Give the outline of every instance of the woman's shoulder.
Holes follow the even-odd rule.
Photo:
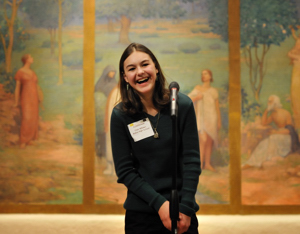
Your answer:
[[[125,119],[128,117],[130,117],[130,116],[124,109],[123,104],[124,106],[123,102],[120,102],[114,106],[113,110],[113,114],[114,114],[119,117]]]
[[[183,120],[184,122],[186,118],[191,115],[195,115],[194,106],[194,105],[190,97],[183,93],[178,92],[178,119],[180,119],[182,120],[178,120],[181,122]]]
[[[128,124],[142,119],[145,118],[144,114],[140,113],[132,114],[132,115],[127,113],[124,109],[123,107],[123,103],[121,102],[120,102],[113,108],[112,115],[111,114],[112,121],[116,121],[121,122],[125,124]]]
[[[185,93],[178,92],[178,105],[189,105],[193,103],[191,99],[188,95],[184,94]]]
[[[21,68],[18,70],[17,71],[15,74],[15,78],[16,80],[20,80],[22,76],[22,68]]]
[[[21,68],[17,70],[16,74],[19,74],[24,72],[24,68]]]
[[[24,68],[25,67],[20,67],[22,68],[18,69],[17,74],[18,72],[21,73],[25,73],[34,72],[32,70]]]
[[[198,84],[194,86],[194,89],[199,90],[201,90],[202,92],[203,87],[199,84]]]
[[[114,112],[119,115],[125,114],[124,113],[123,108],[123,104],[124,103],[120,102],[114,106],[113,111]]]
[[[23,75],[34,76],[32,75],[36,76],[36,74],[33,70],[24,68],[23,67],[19,69],[18,69],[16,73],[16,77],[18,74],[19,76],[23,74]]]

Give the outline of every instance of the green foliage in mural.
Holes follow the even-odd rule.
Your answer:
[[[213,33],[220,35],[222,40],[226,42],[228,42],[228,1],[226,0],[207,0],[208,18],[209,25]]]
[[[0,71],[0,84],[3,84],[4,91],[7,93],[13,93],[15,89],[15,85],[16,83],[14,79],[13,79],[11,74],[10,73],[6,73],[3,69],[3,71]]]
[[[10,16],[11,13],[8,9],[5,13],[4,9],[0,9],[0,36],[1,40],[0,47],[0,84],[3,84],[3,87],[6,93],[13,93],[15,88],[15,81],[13,78],[13,76],[15,68],[11,68],[4,65],[8,56],[10,52],[8,49],[8,45],[12,42],[12,49],[15,51],[22,51],[25,47],[25,42],[30,39],[30,35],[26,32],[25,27],[23,23],[20,19],[16,18],[14,21],[13,30],[13,38],[11,38],[9,32],[9,28],[5,17]]]
[[[57,0],[49,0],[45,1],[37,0],[26,0],[22,5],[22,11],[27,14],[27,17],[30,22],[31,26],[38,28],[42,28],[49,29],[49,28],[54,29],[58,28],[58,5]],[[82,10],[82,1],[66,0],[62,1],[63,11],[63,22],[64,26],[69,25],[75,18],[82,19],[83,15]],[[40,10],[42,9],[48,9],[46,10]]]
[[[20,19],[17,18],[14,23],[13,42],[13,50],[18,51],[22,51],[25,47],[25,46],[24,42],[30,38],[29,34],[25,31],[25,27],[23,23]],[[0,64],[4,62],[5,60],[5,51],[10,39],[8,30],[9,30],[7,22],[5,19],[5,13],[3,9],[0,9],[0,36],[1,40],[0,47]],[[10,11],[7,11],[6,14],[10,15]]]
[[[96,16],[97,20],[107,20],[107,26],[108,32],[114,32],[114,21],[120,22],[121,26],[119,38],[119,43],[126,44],[130,43],[129,34],[131,23],[134,20],[140,17],[147,18],[163,18],[172,19],[175,23],[182,17],[187,16],[187,11],[184,7],[187,1],[161,0],[129,0],[125,1],[111,0],[96,1]],[[197,1],[189,1],[190,2],[199,2]]]
[[[296,25],[299,24],[295,2],[291,0],[286,1],[278,0],[267,0],[263,1],[255,0],[242,0],[241,3],[241,13],[240,11],[241,18],[240,22],[241,28],[241,47],[257,47],[260,45],[265,45],[269,47],[271,45],[280,45],[287,37],[291,35],[291,28],[296,28]]]
[[[279,46],[285,39],[291,35],[291,29],[296,27],[299,23],[296,6],[294,1],[269,0],[265,1],[254,0],[256,1],[245,0],[241,2],[241,13],[240,11],[241,18],[240,22],[241,28],[241,46],[244,50],[244,57],[249,70],[249,80],[253,94],[256,100],[259,101],[260,93],[263,85],[263,81],[267,70],[265,65],[266,59],[266,55],[272,45]]]
[[[241,91],[241,95],[242,103],[241,101],[242,107],[241,105],[242,117],[243,120],[245,124],[246,123],[250,121],[254,121],[256,116],[261,115],[260,106],[260,105],[258,102],[250,100],[248,95],[244,88],[242,88]]]
[[[48,29],[57,28],[58,26],[58,8],[57,4],[55,0],[42,1],[38,0],[26,0],[22,5],[22,11],[27,14],[27,17],[31,25],[36,28],[44,28]],[[48,9],[46,10],[40,10],[42,9]]]
[[[266,59],[266,55],[272,45],[279,46],[285,39],[291,35],[291,30],[296,29],[299,24],[298,14],[295,0],[288,0],[284,1],[280,0],[267,0],[263,1],[257,0],[242,0],[240,7],[240,44],[242,49],[243,49],[245,62],[248,67],[249,81],[253,95],[257,102],[259,102],[260,93],[263,86],[263,82],[267,69],[265,65]],[[217,0],[207,1],[209,13],[209,24],[213,32],[221,36],[222,40],[228,42],[228,20],[224,18],[227,11],[227,1]]]
[[[36,28],[42,28],[47,29],[48,33],[49,33],[50,39],[47,43],[48,48],[50,48],[51,55],[54,55],[55,50],[58,45],[56,35],[57,37],[57,32],[59,25],[59,11],[58,0],[39,1],[41,0],[28,0],[22,4],[22,10],[26,15],[26,17],[29,21],[31,25]],[[65,26],[70,24],[75,18],[80,19],[83,17],[82,12],[82,1],[77,1],[66,0],[62,2],[62,24]],[[48,9],[43,11],[42,9]],[[47,46],[44,43],[43,46]]]

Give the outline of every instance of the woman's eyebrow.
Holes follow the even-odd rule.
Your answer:
[[[149,59],[144,59],[146,60],[143,60],[140,62],[141,64],[145,62],[149,62]],[[125,67],[126,68],[133,66],[136,66],[134,64],[130,64]]]

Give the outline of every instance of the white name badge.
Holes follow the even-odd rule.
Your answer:
[[[130,133],[134,141],[136,142],[146,138],[154,135],[154,131],[153,130],[150,122],[148,118],[144,118],[144,119],[138,121],[130,124],[128,126]]]

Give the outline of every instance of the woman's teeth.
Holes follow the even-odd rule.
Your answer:
[[[148,78],[143,78],[145,79],[138,80],[137,83],[140,84],[148,81],[150,79]]]

